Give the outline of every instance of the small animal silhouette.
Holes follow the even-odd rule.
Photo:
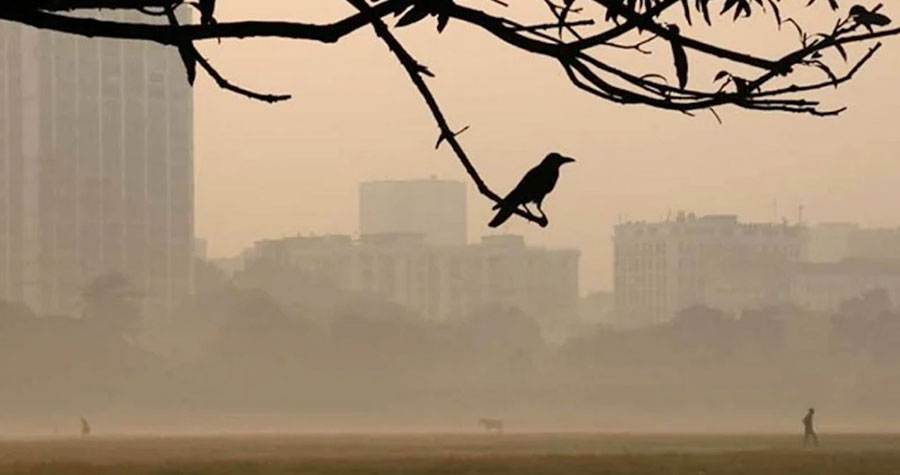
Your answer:
[[[485,431],[494,431],[497,433],[503,433],[503,421],[499,419],[479,418],[479,424],[484,427]]]

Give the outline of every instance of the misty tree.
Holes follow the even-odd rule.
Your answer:
[[[535,0],[511,2],[504,0],[346,0],[353,13],[329,23],[305,23],[302,18],[273,21],[216,21],[216,0],[4,0],[0,6],[0,19],[76,35],[152,41],[178,49],[184,63],[188,81],[192,83],[199,71],[209,75],[220,87],[256,100],[277,102],[289,99],[290,95],[261,93],[237,85],[214,68],[195,48],[195,42],[231,38],[271,37],[331,43],[369,26],[405,69],[436,121],[439,131],[436,148],[446,141],[482,195],[498,203],[502,199],[483,181],[456,136],[466,128],[452,129],[426,82],[435,74],[408,51],[392,31],[417,23],[432,22],[438,35],[451,23],[465,23],[482,30],[509,47],[556,61],[573,86],[598,99],[623,104],[634,104],[691,114],[708,110],[718,118],[715,108],[729,106],[756,111],[776,111],[831,117],[845,108],[827,108],[815,96],[820,90],[838,86],[853,78],[881,47],[879,39],[898,35],[900,28],[889,28],[890,20],[880,5],[846,5],[847,0]],[[779,46],[780,54],[770,57],[725,43],[694,38],[692,27],[700,23],[726,31],[748,17],[769,16],[771,31],[796,30],[796,42],[774,34],[759,39],[758,44]],[[132,11],[147,21],[131,22],[90,17],[91,12],[104,9]],[[822,31],[803,28],[814,9],[827,9],[834,21]],[[200,11],[196,23],[179,24],[178,8]],[[717,65],[712,74],[690,67],[703,57]],[[547,220],[517,208],[517,215],[543,226]],[[632,59],[651,55],[666,58],[644,66]],[[543,11],[546,18],[539,22],[523,20],[536,9]]]

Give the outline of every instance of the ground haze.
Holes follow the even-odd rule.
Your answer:
[[[821,474],[844,473],[867,474],[896,474],[900,463],[900,435],[849,434],[825,436],[821,449],[802,450],[797,435],[668,435],[600,434],[511,434],[501,435],[467,434],[401,435],[328,435],[205,437],[169,437],[8,440],[0,442],[0,474],[175,474],[240,474],[449,473],[527,474],[532,473],[600,473],[627,474],[650,473],[685,474]]]

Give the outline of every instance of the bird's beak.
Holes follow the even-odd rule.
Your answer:
[[[575,159],[568,157],[563,157],[562,159],[562,163],[564,164],[566,163],[575,162]]]

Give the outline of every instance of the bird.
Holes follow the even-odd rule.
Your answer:
[[[521,205],[528,211],[527,204],[534,202],[546,223],[546,216],[541,208],[544,197],[554,189],[559,176],[559,168],[564,164],[576,161],[554,152],[547,155],[542,162],[527,172],[515,188],[494,206],[492,210],[499,210],[489,224],[493,229],[504,223],[515,211]]]

